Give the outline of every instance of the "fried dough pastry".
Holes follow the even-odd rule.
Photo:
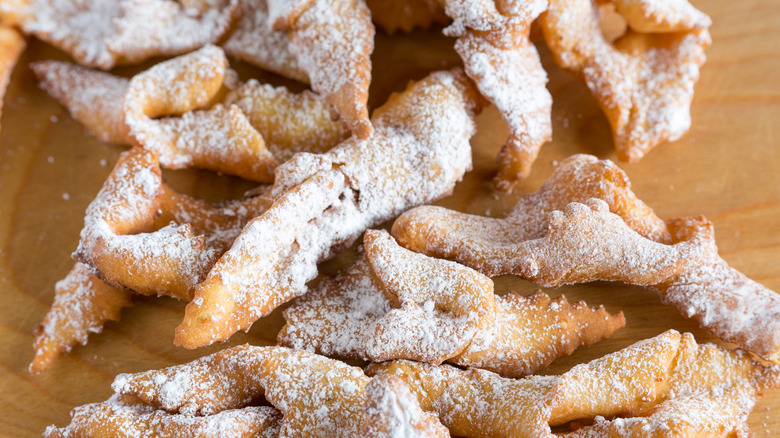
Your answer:
[[[427,29],[435,24],[445,24],[450,20],[445,12],[443,2],[436,0],[366,0],[365,2],[371,12],[372,19],[375,25],[392,35],[398,31],[408,33],[417,28]]]
[[[609,335],[625,324],[622,313],[611,315],[602,308],[591,310],[582,302],[572,305],[562,296],[554,300],[539,291],[526,298],[514,292],[501,297],[494,296],[492,281],[465,266],[411,252],[398,246],[386,232],[368,230],[364,238],[365,254],[356,264],[334,279],[322,281],[317,288],[294,302],[283,312],[287,322],[278,335],[279,344],[321,353],[378,362],[395,359],[408,359],[437,364],[447,361],[463,366],[487,369],[506,376],[517,377],[529,374],[547,365],[558,357],[570,354],[577,347],[591,344]]]
[[[636,162],[660,142],[678,140],[690,127],[690,109],[694,85],[699,77],[699,68],[705,61],[704,49],[711,41],[707,28],[712,24],[708,17],[694,8],[684,0],[617,0],[612,2],[615,8],[627,21],[628,31],[614,42],[607,41],[599,27],[597,2],[586,0],[551,0],[549,8],[541,17],[541,28],[557,64],[569,70],[582,79],[601,106],[611,126],[618,157],[622,160]]]
[[[119,374],[112,385],[117,393],[134,395],[151,405],[169,412],[190,415],[212,415],[230,409],[237,409],[250,405],[263,396],[282,413],[280,436],[301,436],[346,437],[357,436],[362,426],[367,384],[370,380],[359,368],[307,352],[292,350],[281,347],[256,347],[245,345],[222,351],[187,364],[135,374]]]
[[[348,137],[349,131],[343,128],[341,124],[331,119],[329,106],[320,95],[307,91],[296,94],[283,87],[274,87],[268,84],[262,84],[253,79],[229,92],[224,101],[224,105],[237,105],[247,117],[250,123],[263,137],[268,148],[277,161],[284,162],[299,152],[324,153]]]
[[[288,32],[292,49],[298,60],[300,66],[310,80],[312,89],[324,96],[344,125],[358,138],[367,139],[373,130],[367,108],[368,90],[371,80],[371,62],[370,57],[374,47],[374,27],[371,21],[371,15],[363,0],[269,0],[269,21],[274,30],[283,30]]]
[[[366,388],[366,394],[365,417],[361,436],[372,438],[392,438],[396,437],[417,438],[450,438],[450,432],[443,426],[436,415],[422,410],[415,395],[403,379],[392,375],[380,375],[370,380]]]
[[[471,166],[469,138],[474,132],[473,115],[482,102],[463,73],[456,71],[435,73],[412,85],[404,92],[390,97],[387,103],[374,112],[375,131],[367,141],[353,136],[325,154],[298,154],[277,169],[275,184],[268,194],[275,202],[261,215],[250,222],[228,252],[223,255],[195,293],[195,299],[187,307],[184,321],[176,330],[175,344],[191,348],[224,340],[240,329],[247,330],[255,320],[271,312],[274,308],[306,292],[306,282],[316,276],[318,263],[353,243],[366,228],[382,222],[413,206],[424,204],[451,192],[454,185]]]
[[[3,100],[11,74],[25,46],[25,41],[16,31],[6,26],[0,21],[0,118],[2,115],[2,110]]]
[[[132,304],[132,293],[111,287],[95,276],[87,266],[77,262],[64,279],[56,283],[54,301],[43,321],[36,329],[34,346],[35,356],[29,367],[30,373],[38,373],[48,368],[54,359],[60,355],[68,352],[77,344],[86,344],[89,333],[101,333],[105,321],[118,320],[121,309]]]
[[[235,175],[254,181],[271,182],[277,162],[266,148],[263,138],[254,130],[244,114],[236,107],[226,108],[218,104],[210,110],[193,112],[209,103],[223,84],[227,66],[227,60],[222,50],[215,46],[206,46],[198,51],[163,62],[131,78],[126,92],[123,107],[126,123],[135,142],[158,153],[162,164],[169,168],[179,168],[193,166]],[[181,116],[157,121],[152,118],[168,115]]]
[[[239,0],[218,0],[181,2],[170,0],[24,0],[12,2],[2,11],[27,34],[31,34],[65,51],[82,65],[107,70],[118,64],[134,64],[155,56],[169,56],[178,55],[218,41],[225,35],[240,12]]]
[[[217,206],[177,193],[162,182],[159,165],[155,153],[139,148],[134,148],[121,155],[114,169],[95,199],[88,208],[78,247],[73,257],[90,266],[101,279],[116,287],[129,289],[142,295],[165,295],[187,300],[191,299],[195,286],[204,279],[216,260],[231,244],[246,223],[267,208],[271,201],[263,196],[252,197]]]
[[[94,438],[151,436],[163,438],[173,438],[185,436],[196,438],[245,438],[249,437],[272,438],[279,436],[279,425],[282,416],[276,409],[266,406],[250,406],[239,409],[227,410],[209,416],[193,416],[166,412],[144,404],[134,397],[113,395],[108,401],[76,407],[71,413],[71,423],[62,429],[50,425],[43,435],[48,438]]]
[[[477,85],[482,95],[496,106],[509,128],[509,136],[497,158],[499,170],[494,182],[500,190],[510,191],[519,178],[527,177],[543,143],[549,141],[552,136],[551,112],[552,98],[546,87],[547,75],[542,67],[538,53],[529,38],[531,24],[547,6],[547,0],[519,1],[471,0],[444,0],[446,14],[453,19],[453,23],[443,31],[446,35],[459,37],[454,47],[463,60],[466,73]]]
[[[241,0],[241,6],[242,12],[227,40],[222,45],[226,53],[261,68],[304,83],[309,83],[309,76],[300,64],[298,57],[292,47],[287,32],[274,30],[269,21],[268,0]]]
[[[608,198],[608,202],[594,198],[583,203],[573,202],[561,210],[548,211],[547,231],[540,236],[528,233],[523,229],[511,231],[513,220],[481,218],[431,207],[410,212],[397,220],[392,231],[402,246],[430,255],[454,259],[487,275],[515,274],[545,286],[551,286],[605,280],[648,286],[659,292],[662,302],[675,305],[684,315],[695,319],[710,332],[768,360],[780,361],[780,296],[728,266],[718,255],[712,224],[704,218],[684,218],[667,221],[673,239],[667,244],[641,235],[619,214],[632,206]],[[657,221],[651,210],[636,200],[639,210],[627,216],[640,220],[644,217]],[[532,208],[527,202],[550,189],[546,183],[540,191],[521,200],[519,205]],[[548,206],[540,202],[536,209],[545,211]],[[530,220],[526,227],[540,228]],[[586,159],[577,157],[566,165]],[[608,212],[618,206],[618,214]],[[517,207],[512,214],[521,217]]]
[[[213,45],[200,50],[159,64],[129,80],[63,62],[45,61],[31,65],[41,83],[41,87],[67,107],[72,115],[102,140],[114,143],[139,145],[157,152],[162,166],[172,169],[194,166],[239,176],[255,181],[271,182],[277,162],[265,146],[265,142],[238,107],[217,105],[207,110],[195,110],[207,105],[222,87],[228,62],[221,50]],[[175,116],[153,120],[160,116]]]
[[[559,425],[574,420],[596,419],[595,426],[586,426],[568,436],[654,436],[655,429],[641,426],[661,425],[673,436],[690,436],[684,432],[699,430],[725,436],[730,432],[746,430],[747,415],[762,391],[780,386],[780,369],[777,365],[766,368],[740,351],[729,351],[712,344],[698,345],[690,334],[682,334],[671,330],[654,338],[640,342],[586,364],[578,365],[560,376],[529,376],[520,380],[502,378],[490,372],[476,369],[462,370],[445,365],[437,366],[407,361],[399,361],[370,365],[366,370],[369,375],[387,374],[401,377],[413,388],[423,409],[436,412],[453,435],[471,437],[502,436],[553,437],[549,425]],[[676,408],[690,412],[697,406],[719,406],[712,410],[701,410],[692,418],[685,418]]]

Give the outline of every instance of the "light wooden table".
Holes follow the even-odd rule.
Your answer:
[[[173,329],[181,321],[184,304],[173,300],[145,298],[123,312],[121,322],[108,324],[102,334],[90,336],[89,344],[58,360],[50,370],[34,377],[26,371],[32,355],[33,330],[51,305],[54,284],[73,266],[69,255],[76,246],[85,208],[97,192],[123,148],[100,143],[69,117],[66,110],[38,89],[27,64],[33,60],[65,56],[45,45],[32,40],[13,76],[6,98],[0,137],[0,421],[0,436],[39,436],[47,424],[67,425],[72,407],[108,398],[113,377],[119,372],[135,372],[180,363],[214,351],[224,346],[188,351],[172,346]],[[780,291],[780,87],[780,2],[704,0],[695,3],[713,18],[713,45],[709,48],[692,109],[693,127],[680,141],[659,146],[637,164],[618,163],[628,173],[636,193],[662,217],[703,214],[715,223],[720,254],[733,266],[773,290]],[[509,196],[494,192],[489,182],[494,170],[493,159],[507,131],[493,108],[478,116],[479,130],[473,141],[475,168],[441,204],[473,213],[501,216],[522,193],[533,191],[551,174],[553,163],[575,153],[588,153],[615,160],[608,125],[586,88],[552,63],[549,51],[540,49],[550,77],[549,88],[553,95],[554,142],[545,145],[530,177]],[[570,300],[582,299],[593,305],[603,304],[611,311],[624,310],[628,325],[609,339],[555,362],[546,373],[561,373],[576,363],[592,359],[671,328],[692,332],[700,342],[716,340],[672,308],[661,305],[655,292],[608,282],[546,290],[553,295],[565,293]],[[410,78],[421,78],[429,71],[459,64],[449,40],[431,32],[392,38],[379,34],[375,53],[371,105],[379,105],[391,91],[402,89]],[[212,200],[237,195],[251,186],[244,182],[197,171],[165,173],[175,188]],[[780,436],[780,390],[764,395],[750,416],[750,427],[757,437]],[[278,311],[256,323],[248,334],[239,333],[229,343],[270,344],[284,321]],[[497,291],[518,290],[527,294],[536,288],[530,283],[510,277],[497,278]],[[351,258],[348,253],[324,267],[331,272],[345,266]],[[245,79],[259,73],[250,69],[241,69]]]

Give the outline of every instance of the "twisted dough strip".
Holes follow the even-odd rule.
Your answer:
[[[106,284],[94,275],[87,266],[77,262],[66,277],[55,285],[54,301],[51,308],[40,325],[36,328],[34,345],[35,355],[29,367],[30,373],[38,373],[48,368],[56,357],[69,351],[76,344],[86,344],[88,333],[100,333],[106,320],[118,320],[121,309],[130,305],[132,298],[130,292],[114,288]]]
[[[7,86],[12,72],[25,46],[25,41],[16,31],[6,26],[0,21],[0,118],[2,115],[2,110],[3,102]]]
[[[365,417],[361,436],[372,438],[392,438],[396,437],[417,438],[449,438],[451,433],[443,426],[436,415],[423,411],[418,403],[417,397],[412,393],[412,389],[400,377],[389,375],[381,375],[371,379],[366,389]]]
[[[191,348],[226,339],[240,329],[248,329],[255,320],[271,312],[274,308],[306,291],[305,283],[316,276],[318,263],[353,243],[367,227],[380,223],[413,206],[429,202],[451,191],[455,183],[471,165],[469,138],[474,132],[473,115],[481,102],[461,71],[435,73],[408,88],[405,92],[392,96],[385,105],[375,111],[373,120],[376,131],[367,141],[354,136],[323,155],[299,154],[277,169],[275,184],[268,195],[276,201],[263,214],[249,223],[228,252],[224,254],[197,290],[195,299],[187,307],[184,321],[176,330],[175,344]]]
[[[273,181],[273,170],[277,165],[276,161],[266,148],[262,137],[254,130],[244,114],[236,107],[225,108],[219,104],[208,111],[190,112],[207,104],[223,85],[227,64],[223,50],[215,46],[206,46],[198,51],[163,62],[132,78],[125,94],[123,110],[130,135],[137,143],[160,154],[160,162],[171,169],[193,166],[236,175],[255,181],[268,182]],[[178,118],[170,118],[159,121],[151,120],[162,115],[183,115]]]
[[[240,17],[235,24],[235,28],[222,46],[229,56],[236,57],[261,68],[301,82],[309,83],[309,76],[300,64],[299,60],[291,46],[290,38],[286,32],[273,30],[269,21],[268,0],[241,0],[241,7],[242,11]]]
[[[600,105],[611,125],[618,156],[621,160],[636,162],[659,142],[678,140],[690,127],[690,109],[694,85],[699,77],[699,68],[705,60],[704,49],[711,41],[707,28],[711,25],[710,19],[683,0],[619,0],[613,1],[616,10],[627,19],[629,29],[626,34],[613,43],[607,42],[598,24],[597,2],[586,0],[552,0],[548,9],[541,17],[541,24],[547,44],[553,53],[557,64],[571,71],[584,81]]]
[[[523,197],[507,219],[482,218],[433,207],[425,207],[408,212],[399,218],[393,226],[393,234],[403,246],[434,256],[454,259],[487,275],[516,274],[543,285],[553,286],[599,280],[609,280],[648,286],[658,291],[663,302],[675,305],[684,315],[694,318],[708,331],[772,361],[780,360],[780,296],[748,278],[729,266],[718,255],[711,223],[702,218],[682,218],[668,221],[669,230],[659,227],[660,220],[624,186],[596,184],[592,187],[608,188],[598,197],[605,200],[581,201],[579,188],[552,188],[557,184],[577,179],[579,173],[596,177],[580,165],[584,163],[598,164],[594,158],[579,156],[568,160],[537,193]],[[550,193],[559,193],[558,203],[573,202],[561,210],[544,201]],[[667,243],[663,240],[670,230],[672,239]],[[542,221],[540,214],[548,215],[548,221]],[[592,196],[591,188],[581,191]]]
[[[288,32],[292,48],[299,63],[310,79],[312,88],[325,97],[345,126],[360,139],[367,139],[373,131],[367,108],[368,90],[371,80],[371,63],[370,56],[374,48],[373,38],[375,32],[370,13],[363,0],[268,0],[269,22],[275,30],[284,30]]]
[[[218,41],[227,33],[240,10],[238,0],[218,0],[197,2],[201,7],[193,8],[171,0],[100,0],[84,1],[62,0],[20,0],[6,3],[0,13],[22,29],[24,33],[34,35],[66,52],[82,65],[107,70],[118,64],[138,63],[153,56],[171,56],[181,54]]]
[[[262,136],[253,128],[239,107],[217,105],[207,110],[195,110],[208,104],[222,87],[226,73],[227,61],[220,48],[208,46],[200,50],[159,64],[135,76],[131,80],[61,62],[47,61],[34,63],[32,67],[47,92],[69,108],[71,115],[82,123],[102,140],[114,143],[139,145],[157,152],[162,166],[172,169],[194,166],[240,176],[254,181],[269,182],[273,180],[273,170],[277,162],[266,148]],[[177,116],[156,120],[151,118],[165,115]]]
[[[349,132],[330,117],[329,105],[318,95],[308,91],[296,94],[283,87],[274,87],[268,84],[261,84],[255,80],[250,81],[229,92],[224,101],[225,106],[235,105],[243,111],[250,123],[263,137],[269,150],[279,163],[286,161],[299,152],[324,153],[348,137]]]
[[[43,434],[47,438],[58,438],[81,437],[85,438],[153,436],[163,438],[173,438],[185,436],[196,438],[243,438],[247,437],[272,438],[279,436],[280,413],[272,407],[262,406],[223,411],[210,416],[193,416],[169,413],[146,406],[131,396],[120,396],[114,395],[108,401],[76,407],[71,413],[71,423],[62,429],[50,425]]]
[[[546,87],[547,75],[541,64],[538,53],[529,38],[531,24],[547,6],[547,0],[521,1],[514,0],[506,1],[484,0],[475,1],[453,0],[442,0],[447,14],[454,21],[443,33],[458,37],[455,48],[463,60],[466,73],[477,85],[482,95],[496,106],[509,128],[509,137],[499,153],[497,160],[499,171],[494,181],[499,190],[510,191],[519,178],[527,177],[543,143],[549,141],[552,136],[551,112],[552,98]]]
[[[746,430],[747,415],[762,391],[780,386],[780,369],[776,366],[765,368],[740,351],[728,351],[712,344],[697,345],[691,335],[670,330],[654,338],[643,341],[589,363],[576,366],[562,376],[531,376],[518,380],[506,379],[486,371],[471,369],[466,371],[445,365],[437,367],[426,364],[404,361],[370,365],[367,370],[368,375],[389,374],[401,377],[414,389],[423,409],[436,412],[453,435],[483,437],[495,436],[552,437],[550,426],[597,417],[596,425],[576,431],[574,436],[652,436],[654,429],[640,427],[649,424],[663,424],[673,436],[687,436],[683,432],[692,430],[715,431],[725,436],[730,432]],[[691,412],[692,400],[713,404],[723,402],[719,409],[698,412],[692,419],[673,413],[679,408]],[[636,435],[617,433],[626,421],[641,426],[635,428]],[[604,417],[627,416],[635,418],[616,418],[604,426]],[[599,435],[606,428],[611,434]]]
[[[363,426],[367,401],[366,388],[370,380],[359,368],[350,366],[338,361],[306,352],[277,347],[256,347],[245,345],[225,350],[187,364],[135,374],[120,374],[114,381],[113,388],[117,393],[135,395],[147,403],[170,412],[211,415],[215,413],[246,406],[263,396],[283,414],[280,436],[345,437],[358,436]]]
[[[368,230],[364,238],[365,254],[356,264],[333,280],[325,280],[313,291],[295,301],[284,313],[287,323],[279,333],[278,340],[281,345],[376,362],[402,358],[438,364],[446,360],[459,365],[487,369],[507,376],[518,377],[529,374],[547,365],[558,357],[569,354],[579,345],[589,345],[609,335],[625,323],[622,314],[610,315],[602,308],[593,311],[581,302],[571,306],[562,296],[553,301],[540,291],[526,298],[515,293],[499,297],[493,295],[493,282],[462,265],[413,253],[398,246],[387,233]]]

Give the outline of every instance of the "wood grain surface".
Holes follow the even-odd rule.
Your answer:
[[[85,211],[124,147],[102,144],[69,116],[65,109],[39,89],[27,65],[33,60],[67,57],[43,43],[31,41],[12,77],[5,100],[0,137],[0,416],[0,437],[39,437],[47,425],[69,423],[69,411],[77,405],[105,400],[111,393],[110,384],[116,373],[141,371],[181,363],[221,349],[225,344],[188,352],[172,345],[173,330],[183,316],[184,303],[162,298],[142,298],[123,312],[121,321],[107,324],[105,330],[54,363],[49,371],[31,376],[26,369],[32,358],[33,331],[52,303],[54,284],[69,271]],[[780,32],[780,1],[700,0],[694,4],[713,18],[713,44],[708,50],[692,109],[693,129],[679,141],[660,145],[637,164],[618,163],[629,175],[634,191],[663,218],[702,214],[714,222],[720,254],[729,264],[771,289],[780,292]],[[489,182],[495,171],[494,158],[508,131],[494,109],[488,108],[478,119],[478,133],[473,139],[475,169],[458,185],[454,194],[438,203],[466,212],[495,216],[504,214],[520,195],[535,190],[551,173],[555,163],[574,153],[585,153],[616,160],[607,121],[584,86],[553,64],[549,52],[539,43],[553,98],[554,141],[544,146],[530,176],[510,194],[496,193]],[[628,324],[609,339],[557,361],[544,373],[557,373],[670,328],[692,332],[698,341],[717,341],[671,307],[662,306],[654,291],[612,283],[596,283],[545,290],[554,296],[565,294],[571,300],[585,299],[591,305],[604,304],[610,311],[624,310]],[[435,30],[402,36],[377,35],[370,103],[378,106],[388,95],[430,71],[460,64],[451,41]],[[202,171],[165,172],[166,179],[177,189],[211,200],[238,196],[252,184]],[[780,391],[771,391],[760,400],[750,416],[750,426],[756,437],[780,436]],[[278,310],[230,340],[229,344],[272,344],[283,320]],[[497,278],[497,291],[517,290],[527,295],[537,287],[528,282],[508,276]],[[323,265],[323,271],[334,272],[352,262],[352,250]],[[241,77],[278,82],[277,78],[238,64]]]

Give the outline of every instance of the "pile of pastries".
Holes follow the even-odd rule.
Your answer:
[[[476,133],[475,117],[488,105],[495,105],[510,131],[497,159],[496,189],[508,191],[530,173],[541,146],[552,138],[551,97],[546,88],[547,77],[529,35],[537,24],[557,64],[581,78],[604,110],[620,160],[636,161],[661,142],[679,139],[690,127],[690,105],[709,37],[710,18],[683,0],[21,0],[0,3],[0,94],[25,44],[21,34],[34,36],[67,52],[75,62],[43,61],[31,65],[41,87],[100,140],[128,146],[87,210],[71,272],[56,284],[53,305],[36,332],[31,373],[39,373],[112,320],[138,295],[171,297],[188,302],[173,342],[190,350],[224,341],[286,303],[276,346],[239,346],[166,369],[116,376],[109,400],[75,408],[70,425],[46,429],[46,437],[119,436],[531,436],[747,436],[747,417],[761,391],[780,387],[780,296],[729,266],[718,254],[712,223],[703,217],[661,218],[632,192],[626,175],[615,163],[580,154],[562,161],[538,191],[524,195],[503,219],[477,216],[428,205],[449,194],[472,166],[470,138]],[[709,332],[739,348],[697,343],[692,336],[671,330],[555,376],[533,375],[556,359],[607,337],[628,323],[623,314],[541,293],[495,295],[492,277],[509,273],[546,287],[605,280],[647,287]],[[375,25],[390,33],[438,25],[453,38],[464,67],[430,73],[370,112],[367,106]],[[173,190],[163,179],[162,169],[203,168],[259,183],[241,199],[210,203]],[[299,94],[251,79],[243,83],[229,64],[229,56],[311,86]],[[319,274],[318,265],[357,244],[357,260],[335,276],[311,283]],[[128,78],[111,73],[113,66],[144,63],[149,67]],[[375,228],[394,218],[390,232]]]

